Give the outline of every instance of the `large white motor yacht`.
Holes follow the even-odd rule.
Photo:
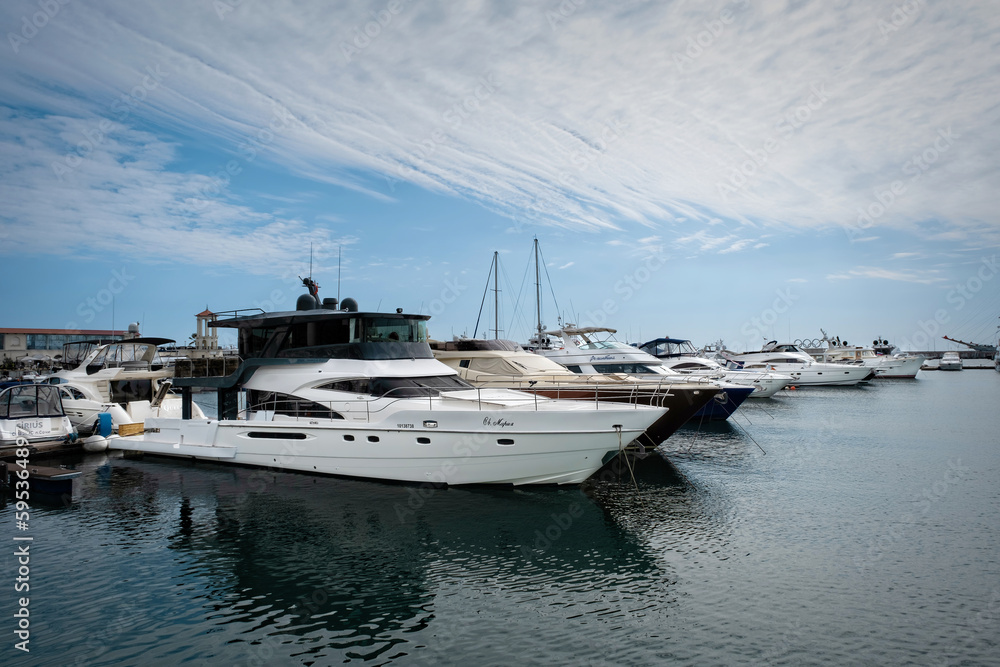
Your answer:
[[[729,361],[729,368],[747,370],[774,371],[792,377],[796,386],[846,386],[855,385],[875,377],[877,372],[870,367],[818,362],[797,346],[789,343],[780,344],[775,341],[769,341],[760,351],[740,353],[720,352],[721,356]]]
[[[315,283],[306,278],[310,293],[301,295],[294,312],[241,314],[215,321],[215,326],[238,329],[241,366],[233,375],[215,378],[177,378],[185,403],[183,418],[147,418],[144,434],[116,439],[113,448],[335,475],[434,484],[562,484],[582,482],[665,413],[662,408],[639,405],[555,400],[511,390],[472,388],[450,368],[434,359],[428,343],[425,315],[359,312],[355,300],[319,299]],[[219,416],[214,419],[193,419],[188,413],[191,386],[213,386],[219,394]]]
[[[814,346],[800,345],[798,340],[796,344],[816,360],[827,363],[842,363],[869,367],[875,370],[878,378],[891,379],[914,379],[926,359],[922,356],[912,356],[893,347],[885,339],[876,339],[871,347],[849,345],[846,341],[841,341],[839,337],[831,338],[821,329],[823,338],[811,341]]]

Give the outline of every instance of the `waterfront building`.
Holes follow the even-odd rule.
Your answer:
[[[98,339],[113,340],[122,338],[127,334],[121,330],[44,329],[37,328],[0,328],[0,361],[8,359],[15,362],[22,360],[41,362],[48,362],[61,358],[64,343],[77,342]]]

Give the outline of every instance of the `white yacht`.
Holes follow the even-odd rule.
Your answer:
[[[958,352],[950,351],[943,354],[938,366],[938,370],[959,371],[963,369],[962,361]]]
[[[537,349],[537,353],[552,359],[575,373],[593,374],[598,373],[631,376],[648,379],[653,378],[662,383],[682,383],[695,381],[693,377],[665,367],[660,360],[646,352],[611,337],[617,330],[604,327],[577,327],[571,324],[567,324],[558,330],[543,332],[544,344]],[[724,391],[717,396],[717,400],[709,403],[693,414],[693,418],[716,419],[727,419],[755,389],[727,382],[723,377],[701,377],[696,380],[711,383]],[[550,336],[556,337],[557,343],[551,344]]]
[[[719,377],[734,384],[753,387],[754,392],[749,396],[755,398],[769,398],[793,382],[793,378],[788,375],[764,371],[738,370],[729,369],[713,359],[702,356],[689,340],[669,338],[656,339],[639,345],[639,349],[652,355],[659,359],[664,367],[680,373],[708,377]]]
[[[644,375],[640,377],[597,373],[579,374],[546,357],[527,351],[512,341],[500,339],[472,339],[462,337],[448,342],[430,341],[435,358],[451,367],[465,380],[478,387],[500,387],[533,393],[548,397],[590,401],[638,402],[666,408],[668,412],[648,428],[640,443],[654,447],[659,445],[721,392],[721,387],[698,378],[676,377],[672,375]]]
[[[796,386],[848,386],[855,385],[875,377],[876,373],[874,369],[862,366],[817,362],[808,354],[793,344],[780,344],[775,341],[770,341],[759,351],[742,353],[722,352],[721,356],[729,361],[728,368],[746,370],[772,371],[791,376]]]
[[[849,345],[846,341],[841,341],[838,337],[831,339],[822,328],[823,338],[811,341],[817,345],[809,346],[796,344],[818,361],[829,363],[842,363],[869,367],[875,370],[878,378],[891,379],[914,379],[926,359],[922,356],[912,356],[890,345],[883,339],[876,339],[870,347]]]
[[[358,312],[355,300],[319,299],[315,283],[306,278],[310,293],[301,295],[295,311],[233,315],[216,321],[214,326],[238,329],[241,366],[233,375],[215,378],[177,378],[184,399],[183,418],[148,417],[143,434],[116,439],[111,447],[166,455],[344,476],[436,484],[575,484],[583,481],[664,414],[664,409],[641,405],[556,400],[504,389],[475,389],[459,378],[454,370],[435,360],[428,344],[426,322],[430,316],[395,313]],[[219,416],[213,419],[190,418],[192,386],[212,386],[219,392]]]
[[[121,425],[142,423],[148,417],[181,416],[181,397],[169,393],[174,371],[165,365],[158,356],[157,345],[174,342],[166,338],[137,338],[94,344],[87,342],[69,344],[65,347],[80,346],[87,352],[77,368],[55,372],[47,382],[58,387],[67,415],[81,434],[95,431],[99,413],[110,413],[113,431],[117,431]],[[196,404],[191,408],[195,417],[205,418]],[[66,358],[73,358],[73,350],[66,350]]]
[[[49,385],[22,384],[12,386],[0,392],[0,452],[7,454],[16,448],[20,438],[32,447],[42,449],[53,445],[57,446],[76,439],[76,433],[64,410],[58,388]]]

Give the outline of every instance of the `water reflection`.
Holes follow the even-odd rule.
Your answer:
[[[663,609],[673,603],[672,577],[613,498],[614,489],[632,481],[601,480],[583,489],[433,489],[281,473],[236,467],[156,461],[112,460],[91,470],[83,500],[89,524],[100,521],[123,551],[150,555],[165,547],[173,556],[159,554],[136,569],[125,568],[124,586],[134,586],[149,619],[179,605],[143,584],[169,570],[173,595],[185,597],[184,607],[200,609],[200,620],[187,613],[183,626],[164,617],[151,623],[154,630],[186,658],[204,658],[207,652],[247,664],[282,655],[317,661],[359,659],[391,662],[406,655],[406,663],[476,638],[468,637],[446,597],[473,592],[503,607],[550,596],[552,611],[573,618],[595,614],[627,616],[643,609]],[[683,486],[674,469],[667,465],[638,473],[642,488]],[[124,632],[108,655],[127,656],[132,636]],[[630,609],[627,599],[643,600]]]

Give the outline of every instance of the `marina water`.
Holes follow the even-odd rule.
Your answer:
[[[673,465],[641,461],[635,483],[626,469],[579,488],[427,488],[198,463],[90,455],[62,461],[84,471],[73,502],[31,506],[31,654],[14,649],[16,556],[4,548],[3,664],[60,665],[185,664],[239,665],[628,664],[853,664],[1000,665],[1000,375],[990,370],[922,373],[916,381],[879,381],[858,388],[820,388],[781,392],[776,398],[749,402],[728,423],[685,427],[660,448]],[[16,531],[13,505],[7,500],[0,513],[0,531],[10,548]]]

